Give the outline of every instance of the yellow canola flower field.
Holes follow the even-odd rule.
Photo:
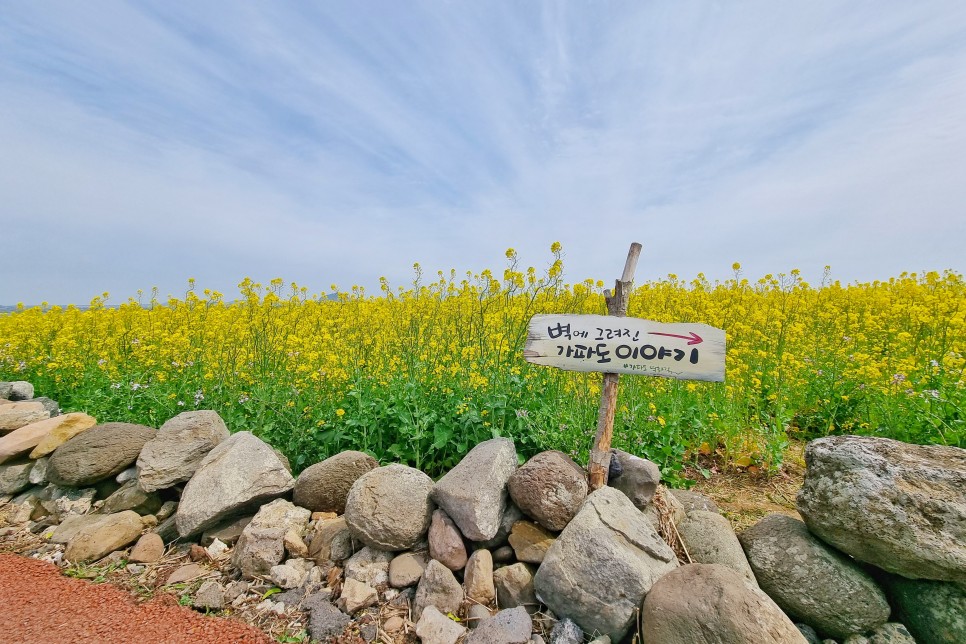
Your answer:
[[[0,380],[28,380],[67,410],[86,411],[102,421],[121,420],[156,426],[185,409],[216,409],[233,431],[250,430],[286,452],[296,470],[346,448],[367,450],[385,462],[400,461],[439,474],[479,441],[500,435],[512,437],[523,455],[556,448],[585,460],[596,422],[601,377],[528,365],[521,356],[529,318],[536,313],[605,313],[602,282],[564,283],[560,246],[553,245],[553,261],[545,271],[519,268],[516,252],[508,250],[506,270],[458,276],[452,271],[427,280],[418,264],[412,286],[393,289],[384,279],[376,297],[357,287],[343,294],[311,296],[296,284],[241,282],[238,300],[207,290],[198,295],[192,280],[184,297],[105,306],[106,294],[86,308],[35,307],[0,316]],[[769,469],[778,465],[788,439],[854,433],[965,447],[966,285],[957,272],[907,274],[882,282],[810,286],[795,271],[748,281],[736,263],[734,279],[711,283],[702,276],[687,282],[673,276],[637,285],[627,314],[663,322],[701,322],[727,330],[726,382],[691,382],[632,376],[621,377],[614,445],[658,461],[672,480],[685,464],[700,469],[715,463]]]

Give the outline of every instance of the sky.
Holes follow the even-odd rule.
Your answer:
[[[396,286],[411,283],[415,261],[431,276],[438,270],[503,272],[506,248],[516,248],[523,266],[548,267],[551,242],[562,242],[566,280],[618,278],[631,241],[643,243],[637,281],[702,274],[713,280],[730,278],[734,261],[750,279],[796,269],[817,284],[826,265],[842,283],[892,278],[905,271],[966,270],[966,9],[962,0],[799,2],[499,2],[273,2],[200,0],[192,3],[13,0],[0,13],[0,304],[83,303],[106,290],[115,304],[143,290],[183,296],[189,278],[232,299],[242,279],[295,281],[313,293],[360,284],[377,293],[379,276]]]

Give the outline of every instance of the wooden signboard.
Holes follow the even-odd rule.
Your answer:
[[[529,323],[529,336],[524,349],[524,357],[530,363],[570,370],[603,373],[597,430],[590,453],[588,475],[591,491],[606,485],[611,455],[610,451],[616,407],[619,373],[722,382],[725,375],[725,331],[707,325],[686,323],[670,324],[626,317],[627,306],[642,245],[636,242],[631,244],[621,278],[615,281],[614,289],[603,292],[609,315],[535,315]]]
[[[721,382],[725,376],[725,331],[703,324],[681,323],[660,323],[638,318],[596,315],[534,315],[530,322],[528,339],[524,349],[524,357],[530,363],[576,371],[658,376],[679,379]]]

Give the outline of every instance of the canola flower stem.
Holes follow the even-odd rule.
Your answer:
[[[603,373],[601,400],[599,408],[597,430],[592,447],[588,464],[589,482],[591,492],[606,485],[611,457],[610,451],[616,407],[619,375],[615,373]],[[606,291],[605,296],[609,314],[618,317],[625,317],[637,264],[642,248],[640,243],[634,242],[630,246],[621,279],[617,280],[613,292]]]

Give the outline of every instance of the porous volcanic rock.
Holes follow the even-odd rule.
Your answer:
[[[205,456],[194,475],[185,485],[175,518],[178,530],[183,537],[198,533],[219,523],[224,519],[283,495],[294,487],[294,480],[270,446],[248,432],[238,432],[222,442]]]
[[[467,539],[481,541],[492,539],[498,532],[507,503],[507,483],[517,466],[517,458],[513,441],[507,438],[496,438],[478,444],[452,469],[437,482],[432,491],[432,498],[456,524]]]
[[[398,464],[372,469],[357,479],[351,488],[347,498],[344,517],[354,538],[373,548],[388,551],[398,551],[410,549],[427,533],[434,507],[429,495],[433,487],[432,478],[419,470]]]
[[[890,609],[884,593],[870,576],[856,563],[824,543],[810,533],[802,521],[780,514],[771,514],[741,534],[739,538],[760,587],[789,615],[833,637],[843,638],[851,634],[869,631],[888,620]]]
[[[596,631],[607,635],[614,641],[619,641],[630,629],[643,599],[655,581],[678,565],[676,555],[624,493],[609,487],[603,487],[590,494],[577,514],[550,548],[535,576],[534,583],[537,597],[555,613],[568,616],[587,632]]]
[[[296,481],[293,499],[296,504],[314,511],[332,512],[342,515],[345,511],[346,499],[352,486],[360,476],[378,467],[378,462],[370,455],[356,451],[344,451],[309,467],[301,473]]]
[[[466,644],[525,644],[529,642],[533,626],[531,617],[523,607],[518,607],[501,610],[494,616],[481,620],[475,629],[470,632],[466,639]]]
[[[705,643],[726,644],[807,644],[807,641],[793,623],[765,593],[747,585],[741,576],[726,566],[715,564],[689,564],[670,572],[654,584],[643,603],[642,614],[642,632],[644,641],[650,644],[692,644]]]
[[[98,425],[76,435],[53,451],[50,457],[47,476],[48,480],[59,485],[78,487],[88,486],[105,479],[114,477],[135,462],[145,443],[156,435],[156,430],[146,426],[120,422]]]
[[[229,437],[229,430],[217,412],[208,410],[183,412],[165,422],[158,430],[156,435],[144,445],[137,460],[138,484],[146,493],[168,488],[190,479],[205,456],[217,445]]]
[[[797,497],[798,508],[810,531],[826,542],[857,559],[887,571],[910,578],[923,578],[966,583],[966,450],[954,447],[933,445],[913,445],[885,438],[854,436],[836,436],[814,440],[807,445],[805,455],[807,467],[803,486]]]
[[[560,451],[545,451],[534,456],[510,476],[507,486],[510,496],[515,504],[523,512],[545,528],[555,532],[561,531],[574,516],[587,495],[588,489],[586,474],[570,457]]]
[[[913,580],[894,575],[883,575],[882,580],[894,609],[893,618],[904,624],[919,643],[926,644],[960,644],[966,641],[966,587],[954,583],[926,580]]]

